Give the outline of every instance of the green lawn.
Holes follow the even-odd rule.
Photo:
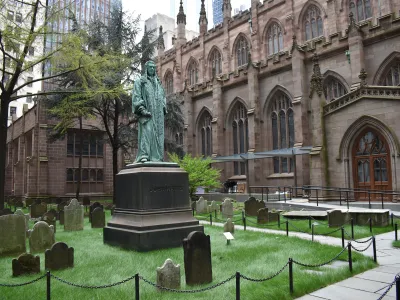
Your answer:
[[[285,222],[289,220],[289,236],[291,231],[300,232],[305,232],[311,234],[312,230],[309,226],[309,220],[299,220],[287,219],[281,216],[280,227],[278,226],[278,222],[272,222],[268,224],[257,224],[257,217],[246,216],[246,226],[276,230],[286,230],[286,226]],[[370,231],[369,225],[363,226],[356,226],[354,228],[354,238],[359,239],[392,231],[394,230],[391,225],[383,227],[372,227],[372,234]],[[319,235],[326,235],[341,238],[341,231],[339,227],[328,227],[328,223],[326,220],[322,221],[318,220],[312,220],[311,224],[314,224],[314,234]],[[242,219],[241,206],[235,207],[233,219],[236,225],[243,225]],[[350,239],[351,235],[351,225],[344,225],[345,233],[345,239]],[[226,222],[218,211],[217,218],[213,212],[212,216],[213,222]],[[210,221],[210,214],[202,214],[200,215],[194,215],[200,220]]]
[[[393,241],[392,245],[394,246],[392,247],[400,248],[400,241]]]
[[[213,285],[228,278],[237,271],[251,278],[264,278],[273,274],[286,264],[289,257],[305,263],[314,264],[326,262],[340,252],[340,248],[321,244],[290,237],[245,231],[236,231],[234,241],[228,246],[220,228],[205,226],[205,232],[211,236],[213,275],[213,283],[201,287]],[[75,248],[75,268],[54,272],[55,275],[73,283],[89,285],[100,285],[118,282],[138,273],[152,282],[156,282],[156,269],[168,258],[181,265],[181,275],[182,289],[194,289],[199,287],[186,286],[184,272],[183,249],[179,248],[140,253],[109,246],[103,244],[102,229],[91,229],[86,217],[85,231],[75,232],[64,232],[62,226],[57,229],[56,240],[65,242]],[[300,296],[376,266],[372,260],[357,253],[353,253],[353,273],[350,273],[346,265],[338,269],[334,269],[323,267],[315,269],[323,273],[308,273],[306,268],[294,264],[294,297]],[[134,280],[112,288],[90,290],[67,286],[52,279],[51,283],[52,299],[134,299]],[[243,299],[291,299],[288,283],[288,268],[279,276],[269,281],[260,283],[241,280],[241,294]],[[141,299],[235,299],[235,278],[229,282],[210,291],[194,294],[182,294],[159,292],[141,280],[140,289]],[[44,279],[31,285],[13,288],[0,287],[0,299],[45,299],[46,281]],[[19,283],[36,279],[39,275],[32,275],[13,278],[11,266],[12,256],[0,258],[0,283]],[[44,255],[41,253],[41,271],[40,276],[44,274]],[[341,261],[347,259],[347,250],[340,257]],[[107,218],[111,218],[107,210]]]

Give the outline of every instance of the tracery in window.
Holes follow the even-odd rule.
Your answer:
[[[189,85],[191,86],[197,84],[198,80],[198,68],[197,63],[193,60],[192,60],[189,65],[188,69]]]
[[[214,49],[211,54],[211,58],[210,62],[211,66],[211,77],[213,78],[217,75],[221,74],[222,72],[222,57],[220,52],[216,49]]]
[[[167,74],[165,76],[165,94],[168,95],[173,93],[173,76],[171,72],[167,72]]]
[[[238,102],[233,109],[231,113],[231,120],[233,136],[233,144],[234,154],[239,154],[248,152],[248,127],[247,110],[242,103]],[[246,175],[245,166],[245,162],[234,162],[234,175]]]
[[[200,119],[199,124],[199,131],[201,150],[201,154],[204,156],[211,156],[212,154],[212,125],[211,120],[212,122],[212,117],[210,113],[208,111],[204,111]]]
[[[367,19],[372,17],[371,3],[370,0],[351,0],[349,3],[349,8],[353,15],[357,23]]]
[[[397,61],[396,63],[392,65],[385,75],[383,77],[381,81],[381,85],[388,86],[400,86],[400,61]]]
[[[247,65],[248,61],[248,56],[249,48],[247,40],[244,36],[241,36],[238,41],[236,46],[237,60],[237,67],[241,67],[242,66]]]
[[[280,26],[275,22],[273,23],[272,23],[268,29],[267,35],[268,43],[268,54],[271,55],[275,54],[283,50],[283,35],[281,26]]]
[[[324,93],[327,101],[329,102],[344,95],[348,93],[347,89],[344,86],[338,79],[332,76],[330,76],[324,80],[324,84],[323,89],[324,87]]]
[[[323,19],[322,21],[321,11],[318,7],[314,5],[310,5],[307,10],[304,16],[304,21],[303,19],[304,24],[306,40],[310,40],[319,36],[323,35]]]

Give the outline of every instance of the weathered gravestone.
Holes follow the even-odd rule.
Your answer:
[[[268,212],[268,221],[271,222],[278,223],[280,220],[280,216],[279,212]]]
[[[26,232],[29,228],[29,221],[30,219],[29,214],[24,214],[24,213],[21,209],[17,209],[15,213],[13,214],[23,216],[25,220],[25,226]]]
[[[47,204],[38,203],[40,204],[35,203],[30,206],[30,212],[31,218],[39,218],[43,216],[47,211]]]
[[[69,205],[65,207],[64,214],[64,230],[67,231],[76,231],[83,230],[84,226],[84,206],[80,205],[77,199],[72,199]]]
[[[260,200],[258,200],[254,197],[249,197],[249,199],[244,202],[244,207],[246,215],[256,217],[258,213],[258,210],[262,208],[265,208],[265,204],[264,201]]]
[[[58,214],[59,216],[59,221],[60,225],[64,225],[64,210],[60,210]]]
[[[207,213],[207,200],[206,200],[202,197],[200,197],[199,200],[196,201],[196,213],[199,214]]]
[[[331,227],[339,227],[343,225],[350,220],[350,216],[347,212],[343,212],[340,210],[329,210],[328,212],[327,210],[328,222],[328,226]]]
[[[225,199],[221,206],[222,214],[223,218],[232,218],[233,216],[233,204],[230,199]]]
[[[171,259],[167,259],[163,265],[161,267],[157,267],[157,285],[168,288],[173,289],[179,289],[181,285],[180,266],[179,264],[175,265]]]
[[[94,202],[91,206],[90,204],[89,215],[89,222],[93,221],[92,220],[92,214],[95,209],[99,207],[100,208],[103,210],[104,209],[103,205],[102,205],[98,202]]]
[[[264,224],[269,222],[269,219],[268,208],[262,208],[258,210],[257,221],[258,224]]]
[[[57,219],[58,218],[58,214],[56,210],[53,208],[51,209],[47,212],[46,211],[46,215],[52,215],[53,220],[54,219]]]
[[[4,210],[0,210],[0,216],[8,215],[13,214],[11,210],[12,209],[6,208],[2,209]]]
[[[210,213],[214,212],[218,210],[218,206],[215,201],[212,201],[210,205],[208,207],[208,212]]]
[[[56,233],[56,219],[54,215],[54,214],[47,212],[41,217],[41,219],[40,220],[45,222],[49,225],[52,225],[54,229],[54,233]]]
[[[26,233],[25,216],[11,214],[9,215],[0,216],[0,255],[5,254],[17,253],[18,254],[26,252]]]
[[[30,233],[29,239],[30,253],[36,253],[43,252],[47,249],[50,249],[51,247],[55,242],[54,228],[53,226],[49,226],[46,222],[42,221],[38,221],[33,227],[33,228]]]
[[[186,284],[190,285],[203,284],[212,282],[212,274],[211,253],[210,236],[206,235],[202,232],[198,231],[194,231],[189,234],[187,238],[183,240],[184,256],[185,272]]]
[[[18,276],[28,274],[33,274],[40,273],[40,258],[39,256],[35,256],[31,254],[26,253],[22,253],[17,259],[13,259],[12,262],[12,270],[13,276]]]
[[[92,228],[104,228],[105,226],[105,213],[102,208],[98,207],[94,209],[94,210],[92,213],[92,220],[91,224]]]
[[[233,234],[234,232],[234,224],[230,218],[228,218],[226,222],[225,224],[224,222],[224,232],[229,232]]]
[[[70,247],[70,249],[65,243],[61,242],[57,242],[49,249],[45,251],[45,270],[58,270],[68,268],[72,268],[74,265],[74,248]]]

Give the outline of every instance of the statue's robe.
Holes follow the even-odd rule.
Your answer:
[[[166,110],[166,100],[163,88],[160,81],[157,76],[152,77],[145,75],[135,81],[132,99],[132,109],[134,114],[138,116],[139,121],[138,130],[138,150],[135,162],[139,162],[143,159],[150,161],[158,162],[163,161],[164,157],[164,114]],[[140,112],[143,107],[149,112],[151,113],[151,117],[144,117]]]

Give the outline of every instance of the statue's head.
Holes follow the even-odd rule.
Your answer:
[[[145,66],[147,74],[147,75],[152,77],[155,76],[156,70],[156,66],[154,62],[150,60],[146,62]]]

